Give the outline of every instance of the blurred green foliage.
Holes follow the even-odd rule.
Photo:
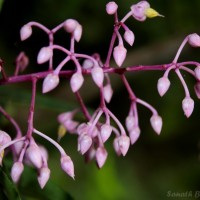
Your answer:
[[[76,152],[76,137],[68,135],[60,141],[62,145],[73,159],[75,166],[76,180],[73,181],[60,170],[59,155],[50,144],[38,137],[35,139],[48,148],[50,156],[49,165],[51,172],[51,179],[46,188],[42,192],[36,184],[37,173],[27,166],[19,186],[19,192],[24,199],[60,199],[67,199],[70,195],[76,200],[108,200],[147,200],[174,199],[167,196],[168,191],[177,192],[198,191],[200,184],[200,165],[199,161],[200,151],[200,140],[198,126],[200,118],[199,109],[200,105],[193,91],[194,80],[188,75],[183,74],[190,88],[192,96],[195,100],[195,111],[190,119],[186,119],[183,115],[181,104],[183,97],[183,90],[176,76],[170,75],[172,85],[166,96],[161,99],[156,90],[156,82],[163,72],[142,72],[128,77],[131,84],[136,94],[156,107],[163,118],[164,123],[162,134],[158,138],[151,128],[149,123],[150,113],[143,108],[139,107],[140,124],[142,133],[138,142],[130,148],[128,155],[124,158],[119,158],[114,154],[111,138],[106,146],[109,152],[108,160],[102,170],[98,170],[94,163],[84,164],[83,158]],[[36,57],[40,48],[48,43],[47,39],[43,33],[35,29],[32,37],[23,43],[19,41],[19,30],[21,26],[30,21],[37,21],[49,27],[53,27],[68,18],[76,18],[83,26],[83,37],[76,51],[90,53],[99,52],[104,60],[106,55],[113,28],[113,16],[107,16],[105,10],[106,0],[89,2],[85,0],[36,0],[32,1],[20,0],[6,0],[3,5],[0,14],[0,57],[4,60],[7,72],[11,75],[14,70],[13,64],[15,57],[21,50],[26,50],[31,62],[27,72],[32,72],[46,69],[46,65],[37,66]],[[174,45],[177,49],[181,41],[187,34],[194,32],[200,33],[200,4],[199,0],[188,1],[176,0],[172,1],[166,0],[159,1],[151,0],[150,5],[166,17],[149,20],[141,23],[129,18],[127,24],[134,32],[136,36],[135,46],[129,49],[129,55],[133,55],[143,47],[158,43],[158,48],[150,50],[157,52],[157,56],[153,57],[149,64],[170,62],[173,58],[168,54],[163,58],[159,57],[161,47],[164,41],[171,41],[174,37],[179,39]],[[39,82],[35,118],[35,126],[56,140],[57,126],[56,117],[58,113],[66,111],[76,106],[71,92],[67,90],[68,83],[63,81],[58,89],[47,95],[41,95],[41,84]],[[0,102],[6,107],[7,106],[22,128],[26,132],[27,111],[31,94],[29,90],[31,86],[27,84],[19,84],[15,86],[4,86],[0,88]],[[115,93],[110,107],[117,116],[123,121],[128,112],[129,102],[127,95],[122,85],[115,83],[114,87]],[[181,60],[196,60],[200,62],[199,50],[186,47],[186,51],[184,51]],[[135,0],[118,1],[120,18],[123,17]],[[95,109],[95,105],[98,105],[98,95],[84,95],[87,105],[91,105],[91,109]],[[62,31],[56,36],[56,43],[68,46],[68,36]],[[7,131],[14,137],[13,128],[1,118],[1,128]],[[136,62],[146,63],[145,57],[148,52],[143,49],[140,54],[141,59]],[[87,90],[83,88],[82,95],[87,94]],[[90,86],[92,92],[96,87]],[[57,63],[63,58],[58,57]],[[118,77],[112,81],[118,82]],[[132,65],[137,61],[133,59]],[[31,184],[35,186],[33,191]],[[48,197],[48,193],[54,196]]]

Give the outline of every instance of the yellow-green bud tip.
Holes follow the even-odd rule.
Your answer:
[[[151,18],[158,17],[156,16],[163,17],[165,16],[161,15],[155,10],[151,8],[147,8],[145,12],[146,17]]]

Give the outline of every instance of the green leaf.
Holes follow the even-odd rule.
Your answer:
[[[0,12],[2,7],[4,1],[2,0],[0,0]]]
[[[5,169],[0,168],[0,189],[1,187],[0,192],[0,199],[5,200],[3,199],[8,200],[21,200],[21,199],[15,184],[12,182],[7,174],[4,170]]]

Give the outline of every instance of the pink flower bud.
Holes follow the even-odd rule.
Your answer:
[[[200,82],[197,82],[194,87],[195,92],[198,99],[200,99]]]
[[[50,169],[46,167],[42,167],[39,171],[38,181],[41,188],[42,189],[43,189],[49,179],[50,175]]]
[[[85,134],[84,135],[79,137],[81,137],[79,144],[80,142],[80,151],[82,155],[86,153],[88,151],[92,144],[92,139],[89,135]]]
[[[121,154],[121,151],[119,145],[119,137],[115,137],[114,141],[113,142],[113,146],[115,151],[118,156],[122,155]]]
[[[140,1],[140,2],[131,6],[131,8],[132,14],[135,19],[139,21],[144,21],[146,18],[145,12],[149,7],[150,9],[150,4],[146,1]]]
[[[19,155],[23,147],[24,143],[24,141],[20,141],[13,144],[13,151],[18,155]]]
[[[119,45],[115,47],[113,52],[113,56],[116,63],[119,67],[122,65],[126,57],[127,50],[125,49],[123,45]]]
[[[200,66],[197,66],[194,71],[195,73],[196,78],[200,81]]]
[[[39,169],[40,168],[42,167],[42,157],[40,149],[36,144],[31,142],[31,143],[27,149],[26,152],[26,157],[35,167]]]
[[[128,131],[130,131],[134,128],[135,124],[135,117],[131,115],[130,115],[128,116],[127,116],[125,124],[126,124],[126,127]]]
[[[86,152],[85,157],[85,162],[87,162],[91,161],[95,158],[96,154],[96,149],[95,151],[94,147],[92,147]]]
[[[32,32],[32,27],[31,26],[26,24],[27,25],[22,26],[21,30],[20,31],[20,37],[22,41],[26,40],[27,39],[31,36]]]
[[[192,35],[191,33],[188,37],[188,43],[193,47],[200,47],[200,36],[198,34],[194,33]]]
[[[84,123],[80,124],[77,128],[77,133],[80,135],[88,132],[88,128],[89,128],[88,124]]]
[[[98,147],[96,153],[96,160],[99,168],[102,168],[105,163],[105,162],[107,158],[108,154],[105,148],[103,147]]]
[[[92,68],[91,73],[93,81],[95,82],[98,87],[101,87],[103,83],[104,77],[104,73],[101,67],[96,66]]]
[[[3,145],[8,143],[11,142],[11,137],[5,132],[1,130],[0,131],[0,146],[4,146]]]
[[[116,13],[118,8],[118,5],[114,2],[109,2],[108,4],[107,2],[106,9],[107,14],[112,15]]]
[[[101,126],[100,133],[103,143],[107,141],[110,136],[112,131],[112,128],[109,124],[105,124]]]
[[[84,81],[84,79],[82,75],[82,74],[77,72],[76,74],[75,72],[71,78],[70,83],[71,88],[74,93],[78,91],[81,87]]]
[[[40,64],[47,62],[49,59],[50,61],[50,59],[53,55],[53,50],[49,47],[45,47],[41,48],[41,49],[38,54],[37,59],[37,63]]]
[[[72,120],[73,116],[74,116],[74,112],[66,112],[59,114],[57,120],[58,118],[58,122],[60,123],[63,123],[68,120]]]
[[[69,34],[70,33],[74,32],[78,24],[78,22],[76,20],[72,19],[67,19],[64,23],[63,28],[64,26],[65,32],[66,30]]]
[[[59,79],[58,75],[51,73],[49,74],[45,77],[45,78],[43,82],[42,91],[42,93],[46,93],[52,90],[57,87],[57,86],[59,83]]]
[[[137,141],[140,135],[140,128],[137,126],[135,126],[129,133],[130,141],[132,145]]]
[[[67,120],[63,123],[62,123],[64,127],[65,127],[67,131],[72,132],[75,130],[79,123],[75,121],[71,120]]]
[[[74,31],[74,37],[77,42],[79,42],[81,38],[82,34],[82,26],[79,24],[78,24]]]
[[[158,115],[153,115],[150,119],[150,121],[151,125],[155,132],[159,135],[161,131],[162,127],[162,118]]]
[[[124,157],[128,151],[130,144],[130,138],[129,137],[125,135],[121,135],[118,140],[119,144],[119,147],[121,152]]]
[[[132,31],[130,30],[126,30],[124,34],[124,38],[127,43],[131,46],[133,45],[135,38],[135,37]]]
[[[17,183],[19,180],[24,169],[23,163],[21,162],[15,162],[13,166],[12,165],[11,173],[11,177],[14,183]]]
[[[61,160],[60,159],[62,169],[71,177],[74,179],[74,166],[72,161],[70,157],[66,155],[62,155]]]
[[[106,102],[109,103],[111,100],[113,93],[113,92],[112,88],[110,84],[108,84],[104,86],[103,89],[103,95]]]
[[[41,153],[42,158],[46,160],[47,162],[48,158],[48,153],[47,149],[43,146],[42,145],[38,145],[39,148]]]
[[[83,62],[82,67],[85,69],[89,69],[93,67],[94,65],[93,61],[90,59],[85,59]]]
[[[193,111],[194,107],[194,103],[193,99],[192,99],[189,97],[185,97],[182,102],[182,106],[184,113],[185,114],[187,118],[189,118]]]
[[[162,77],[158,80],[157,87],[159,93],[161,97],[167,92],[170,86],[170,82],[168,78],[164,76]]]
[[[25,70],[29,63],[29,59],[25,53],[23,52],[21,52],[18,56],[16,60],[16,64],[18,64],[20,72],[23,72]]]

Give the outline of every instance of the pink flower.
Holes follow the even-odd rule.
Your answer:
[[[168,78],[164,76],[162,77],[158,80],[157,87],[159,93],[161,97],[167,92],[170,86],[170,82]]]
[[[105,162],[107,158],[108,154],[105,148],[103,147],[98,147],[96,151],[96,160],[99,168],[102,168],[105,163]]]
[[[38,181],[41,188],[42,189],[43,189],[49,179],[50,175],[50,169],[47,167],[42,167],[39,171]]]
[[[105,124],[101,126],[100,133],[101,137],[103,142],[106,142],[110,136],[112,131],[112,128],[109,124]]]
[[[153,115],[150,119],[150,121],[151,125],[155,132],[159,135],[161,131],[162,127],[162,118],[158,115]]]
[[[38,64],[41,64],[47,62],[49,59],[50,61],[50,59],[53,55],[53,50],[49,47],[45,47],[41,48],[41,49],[38,54],[37,59]]]
[[[104,78],[104,73],[102,68],[98,66],[94,66],[91,71],[92,78],[94,82],[95,82],[98,87],[102,87]]]
[[[71,88],[74,93],[78,91],[81,87],[84,81],[84,79],[82,75],[83,74],[76,72],[78,73],[74,73],[70,80],[70,84]]]
[[[19,180],[24,169],[23,163],[21,162],[15,162],[13,166],[12,165],[11,173],[11,177],[14,183],[17,183]]]
[[[20,31],[20,37],[22,41],[26,40],[27,39],[31,36],[32,32],[32,27],[29,25],[27,24],[23,26]]]
[[[194,71],[195,73],[195,75],[198,81],[199,80],[200,82],[200,66],[197,66]]]
[[[124,34],[124,38],[127,43],[131,46],[133,45],[135,38],[135,37],[132,31],[130,30],[126,30]]]
[[[137,126],[135,126],[129,133],[130,141],[132,145],[137,141],[140,135],[140,128]]]
[[[69,33],[70,33],[74,32],[78,24],[78,22],[76,20],[72,19],[67,19],[64,23],[63,27],[64,27],[65,30]]]
[[[74,166],[72,161],[70,157],[66,155],[62,155],[61,157],[61,161],[60,159],[62,169],[71,177],[74,179]]]
[[[78,24],[75,29],[74,32],[74,37],[77,42],[79,42],[81,38],[82,34],[82,26],[79,24]]]
[[[108,84],[104,86],[103,89],[103,95],[106,102],[109,103],[111,100],[113,93],[113,92],[112,88],[110,84]]]
[[[59,79],[58,75],[51,73],[49,74],[45,77],[45,78],[43,82],[42,91],[42,93],[46,93],[52,90],[57,87],[59,83]]]
[[[130,144],[130,138],[129,137],[125,135],[122,135],[118,138],[119,148],[123,156],[125,156],[127,154]]]

